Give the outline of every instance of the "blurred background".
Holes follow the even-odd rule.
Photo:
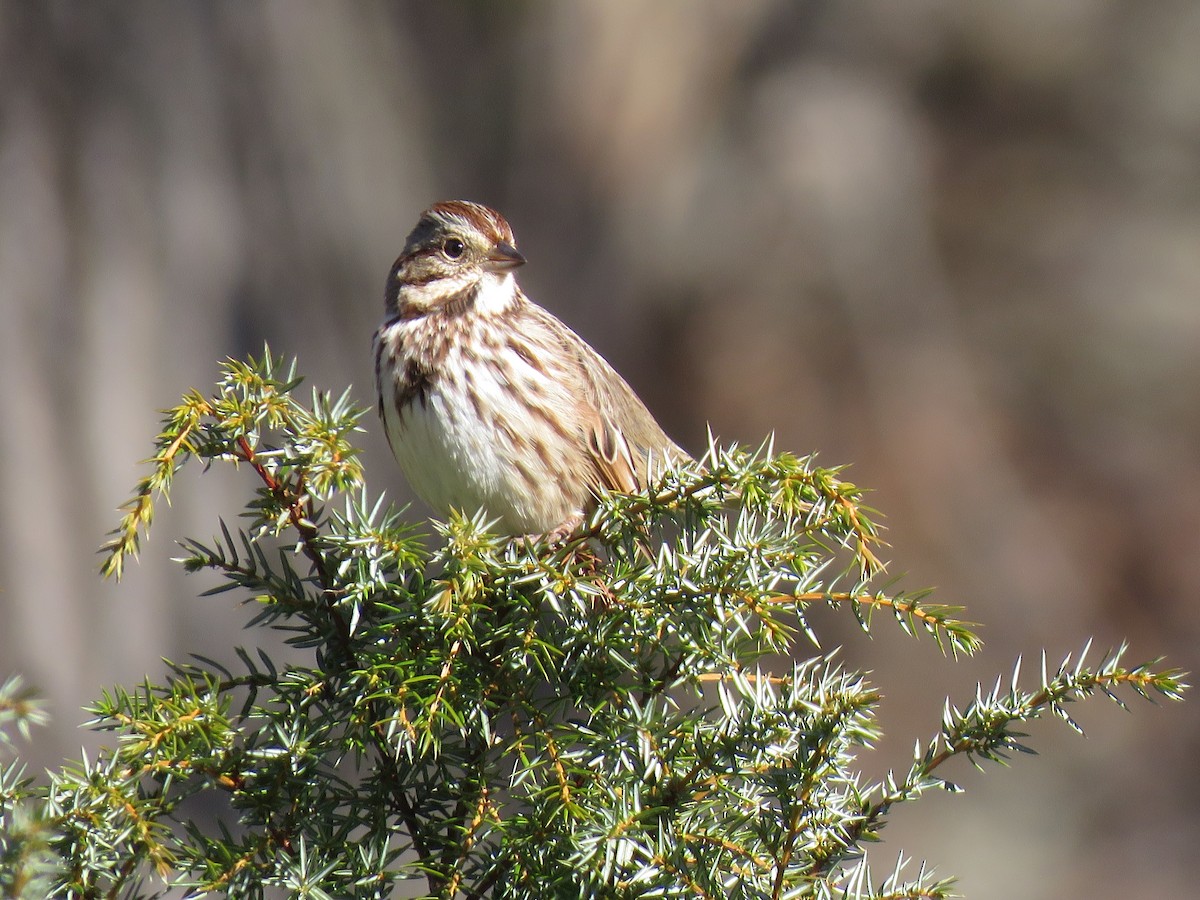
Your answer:
[[[962,704],[1022,654],[1035,677],[1041,647],[1055,660],[1093,636],[1101,649],[1129,638],[1131,663],[1166,654],[1170,665],[1200,667],[1200,6],[1190,0],[1000,0],[636,2],[0,3],[0,676],[21,672],[48,701],[55,721],[25,750],[37,769],[107,740],[82,728],[82,706],[104,686],[163,674],[161,659],[272,644],[230,595],[196,599],[207,585],[170,563],[178,536],[208,537],[253,489],[247,473],[182,473],[138,564],[119,587],[99,580],[95,553],[144,467],[163,407],[215,381],[219,359],[271,347],[298,360],[311,383],[373,402],[370,345],[389,267],[421,210],[438,199],[468,197],[501,209],[529,260],[521,284],[610,358],[681,444],[702,452],[708,425],[724,441],[776,445],[842,465],[888,516],[891,572],[984,623],[984,653],[956,663],[880,620],[869,639],[838,613],[818,616],[821,634],[884,689],[883,742],[862,760],[869,776],[907,766],[912,743],[935,733],[944,694]],[[886,872],[899,852],[927,860],[971,898],[1187,896],[1200,878],[1194,810],[1200,798],[1200,702],[1120,711],[1100,699],[1077,710],[1087,741],[1057,722],[1039,723],[1030,740],[1043,755],[979,774],[963,763],[948,774],[968,790],[898,809],[873,859]],[[372,488],[409,497],[372,415],[362,438]]]

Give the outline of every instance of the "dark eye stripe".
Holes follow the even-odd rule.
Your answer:
[[[416,260],[443,256],[442,243],[438,243],[430,246],[425,246],[415,249],[401,257],[398,261],[403,267]]]

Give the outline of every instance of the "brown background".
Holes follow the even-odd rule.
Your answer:
[[[207,585],[172,566],[173,537],[210,535],[251,489],[245,477],[184,472],[139,565],[119,589],[96,578],[94,552],[149,455],[160,408],[215,379],[217,360],[270,345],[298,358],[313,383],[371,400],[369,339],[381,312],[383,279],[417,213],[434,200],[462,196],[494,204],[508,216],[529,259],[521,283],[610,357],[683,444],[701,451],[707,422],[723,440],[757,444],[773,429],[779,445],[847,464],[888,516],[892,570],[984,623],[985,653],[957,665],[881,622],[868,640],[841,615],[820,615],[822,634],[885,689],[884,743],[863,761],[871,775],[906,765],[912,741],[933,734],[945,693],[961,703],[1024,652],[1031,674],[1043,645],[1055,659],[1094,635],[1101,648],[1129,638],[1132,662],[1167,653],[1172,664],[1196,670],[1200,554],[1200,6],[1190,0],[993,0],[490,3],[4,3],[0,19],[0,675],[22,672],[50,702],[55,719],[29,753],[46,766],[103,740],[78,728],[81,706],[103,686],[162,672],[160,658],[270,644],[229,596],[193,599]],[[1089,741],[1052,722],[1032,729],[1041,757],[979,775],[964,764],[952,773],[969,791],[899,809],[874,858],[885,872],[899,851],[928,860],[974,898],[1185,896],[1195,890],[1200,704],[1121,711],[1098,700],[1077,709]],[[408,496],[371,417],[362,443],[373,488]]]

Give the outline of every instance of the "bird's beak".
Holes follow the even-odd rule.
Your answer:
[[[525,257],[514,247],[502,241],[495,244],[485,261],[485,268],[493,272],[504,272],[523,265],[526,261]]]

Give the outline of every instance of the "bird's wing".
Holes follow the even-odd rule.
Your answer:
[[[595,471],[597,488],[632,493],[644,488],[653,475],[665,465],[689,458],[687,454],[668,437],[629,385],[595,350],[563,323],[541,308],[531,304],[544,328],[551,333],[572,361],[579,385],[580,417],[589,456]]]

